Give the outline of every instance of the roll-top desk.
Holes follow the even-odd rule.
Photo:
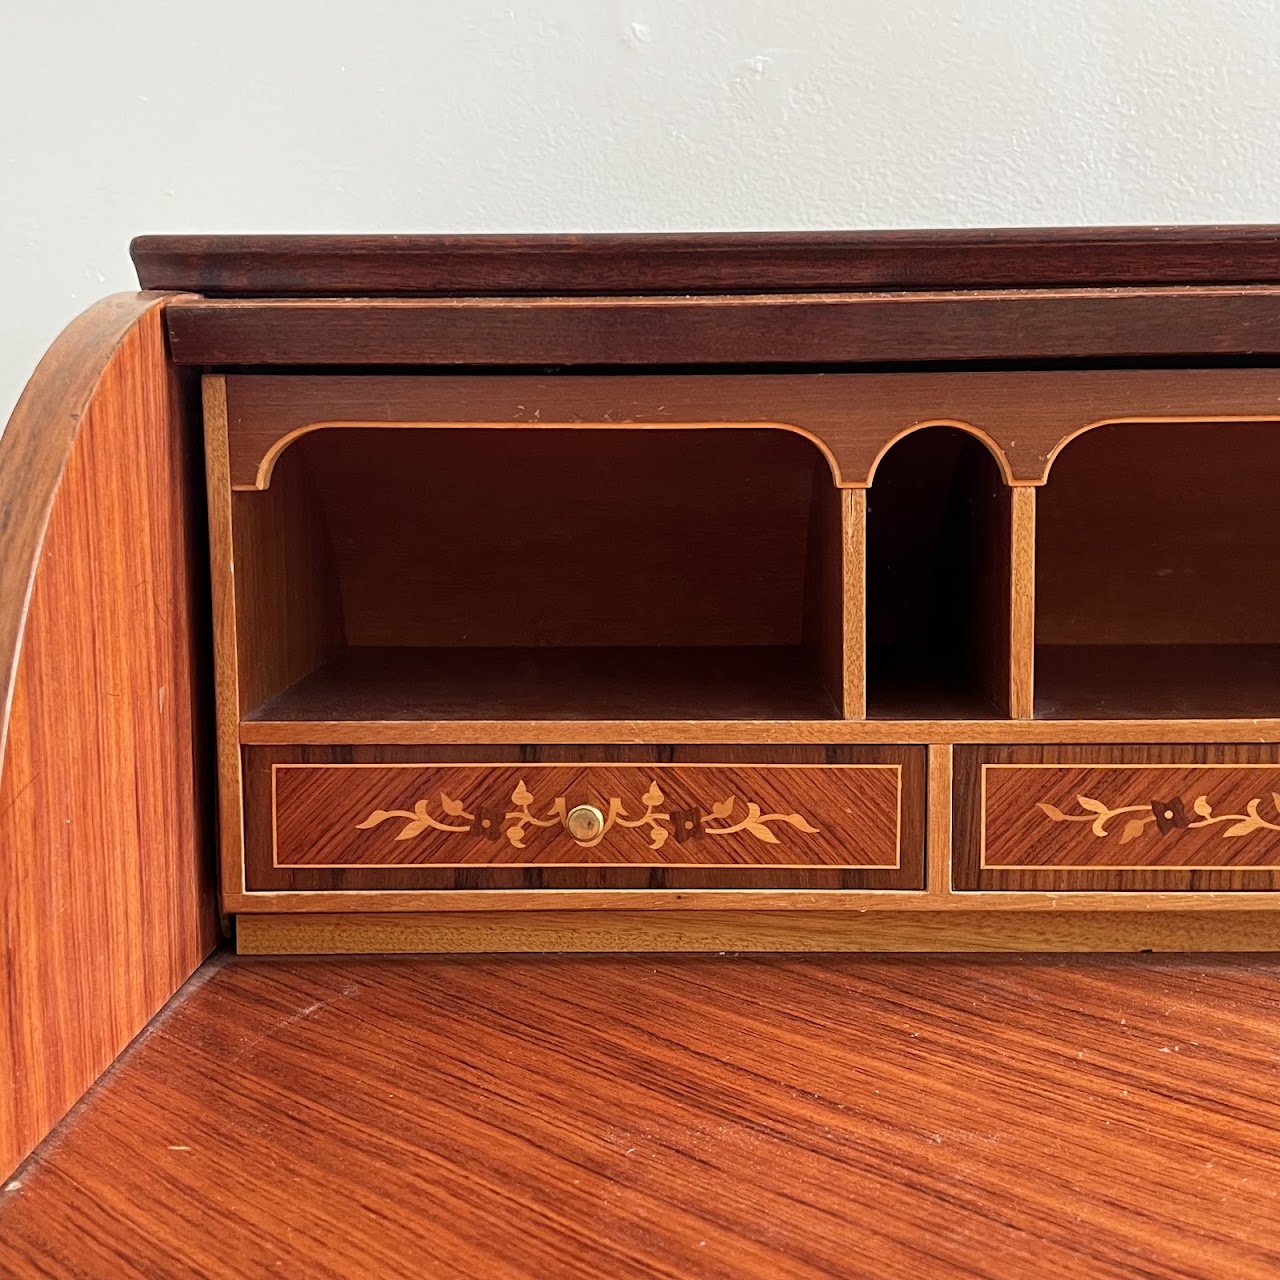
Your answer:
[[[1280,250],[1269,228],[587,238],[144,237],[132,251],[162,334],[173,429],[197,444],[207,495],[189,490],[211,609],[188,672],[215,708],[192,722],[216,775],[220,909],[243,951],[588,949],[1256,949],[1280,944]]]

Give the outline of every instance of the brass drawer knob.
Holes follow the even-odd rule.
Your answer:
[[[566,829],[573,839],[580,841],[586,841],[594,839],[601,834],[604,823],[604,814],[594,805],[585,804],[577,806],[568,812],[565,821]]]

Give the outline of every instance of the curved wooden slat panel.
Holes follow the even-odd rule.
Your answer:
[[[71,322],[48,352],[28,384],[0,438],[0,759],[2,763],[6,728],[22,632],[35,571],[57,489],[83,415],[108,362],[135,323],[153,304],[134,295],[120,294],[103,300]]]
[[[22,1159],[192,972],[217,940],[202,765],[197,746],[205,728],[201,657],[205,627],[192,434],[183,420],[183,389],[166,361],[162,312],[167,299],[154,295],[119,295],[98,304],[70,325],[41,362],[0,441],[0,765],[0,1173]]]

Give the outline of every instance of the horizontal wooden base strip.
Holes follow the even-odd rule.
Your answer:
[[[490,743],[734,743],[1013,744],[1246,742],[1263,743],[1280,741],[1280,719],[1142,720],[956,720],[646,721],[253,721],[241,722],[240,741],[247,745],[408,745]]]
[[[343,915],[266,915],[237,917],[236,942],[240,954],[348,954],[528,952],[821,951],[931,952],[1237,952],[1280,951],[1280,915],[1269,913],[1123,915],[1104,912],[1015,916],[977,913],[934,914],[738,913],[567,912]]]
[[[228,892],[223,907],[230,914],[267,916],[377,914],[503,914],[521,912],[603,913],[608,912],[699,912],[855,914],[1078,913],[1280,913],[1280,894],[1264,891],[1233,892],[1161,891],[947,891],[944,879],[932,890],[713,889],[709,890],[492,890],[303,890]]]

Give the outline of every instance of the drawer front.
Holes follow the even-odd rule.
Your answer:
[[[922,748],[831,748],[755,749],[708,748],[582,748],[577,759],[565,759],[566,749],[478,748],[472,751],[399,748],[260,748],[245,749],[248,888],[467,888],[920,887],[923,879],[924,763]]]
[[[957,889],[1266,891],[1280,889],[1280,748],[1226,745],[1146,747],[992,747],[956,749],[954,882]]]

